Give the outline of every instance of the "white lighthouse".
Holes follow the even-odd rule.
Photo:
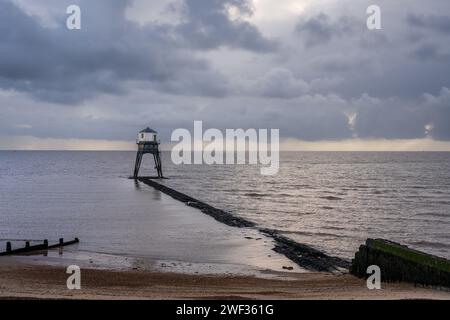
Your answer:
[[[159,143],[157,139],[157,132],[151,128],[147,127],[147,128],[139,132],[136,142],[138,146],[135,165],[134,174],[134,179],[137,179],[139,172],[142,160],[144,154],[152,154],[154,159],[155,165],[155,169],[157,170],[158,178],[163,178],[161,160],[160,156]]]
[[[141,133],[138,134],[137,143],[137,144],[142,143],[149,142],[149,143],[153,142],[156,143],[157,141],[157,132],[154,130],[148,127],[147,128],[139,132]]]

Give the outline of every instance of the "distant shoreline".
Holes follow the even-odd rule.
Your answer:
[[[421,154],[424,153],[450,153],[450,150],[407,150],[403,151],[389,150],[280,150],[280,153],[344,153],[403,153],[417,153]],[[126,152],[135,153],[136,151],[135,149],[125,150],[112,150],[90,149],[82,150],[84,149],[60,149],[20,149],[0,149],[0,152],[94,152]],[[162,149],[161,152],[164,153],[168,153],[172,151],[169,149]]]

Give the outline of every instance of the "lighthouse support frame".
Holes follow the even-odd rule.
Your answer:
[[[145,141],[147,142],[138,142],[138,149],[136,157],[134,173],[133,177],[137,180],[143,157],[146,154],[152,154],[154,159],[155,167],[159,179],[163,178],[161,159],[160,156],[159,143],[155,142],[151,142]]]

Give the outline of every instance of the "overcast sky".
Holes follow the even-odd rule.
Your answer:
[[[279,128],[285,148],[311,150],[450,150],[450,1],[443,0],[127,0],[0,0],[0,149],[134,149],[132,142],[140,129],[149,125],[160,132],[162,141],[169,142],[172,130],[179,128],[193,128],[193,120],[203,120],[208,128]],[[380,5],[382,12],[382,30],[368,30],[366,8],[372,4]],[[68,30],[66,8],[72,4],[80,5],[82,30]]]

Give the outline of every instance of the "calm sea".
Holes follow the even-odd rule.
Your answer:
[[[170,179],[162,182],[180,191],[255,222],[262,226],[279,230],[287,236],[335,255],[350,258],[367,237],[380,237],[396,241],[427,252],[450,258],[450,153],[390,153],[288,152],[281,154],[280,173],[275,176],[261,176],[257,166],[233,165],[188,165],[176,166],[172,164],[169,153],[163,153],[163,171]],[[138,212],[146,209],[147,200],[128,177],[132,173],[135,154],[131,152],[8,152],[0,152],[0,239],[25,237],[41,239],[43,234],[56,235],[71,230],[68,225],[82,225],[86,233],[101,234],[105,219],[113,220],[114,229],[107,233],[117,247],[121,246],[125,229],[129,235],[130,217],[128,211]],[[152,160],[144,157],[142,175],[153,175]],[[135,232],[145,232],[145,225]],[[102,242],[98,240],[99,251]]]

